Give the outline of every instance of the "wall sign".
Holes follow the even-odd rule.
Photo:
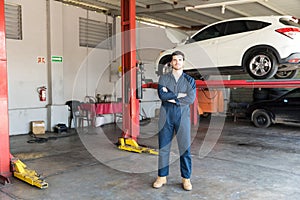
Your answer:
[[[52,56],[51,59],[52,62],[63,62],[63,57],[61,56]]]
[[[42,56],[38,56],[37,59],[37,63],[40,64],[45,64],[46,62],[46,58]]]

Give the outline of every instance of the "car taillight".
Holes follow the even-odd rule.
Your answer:
[[[300,34],[300,28],[293,27],[289,27],[287,28],[282,28],[275,30],[275,31],[284,35],[290,38],[295,39],[293,38],[297,35],[295,34]]]

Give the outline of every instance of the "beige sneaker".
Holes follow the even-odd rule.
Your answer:
[[[153,184],[153,187],[158,189],[159,188],[160,188],[165,184],[167,183],[166,175],[165,177],[160,177],[158,176],[156,180]]]
[[[184,190],[191,191],[192,189],[192,185],[190,179],[182,178],[182,185]]]

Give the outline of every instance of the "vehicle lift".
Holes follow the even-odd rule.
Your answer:
[[[197,88],[219,89],[226,88],[234,88],[232,89],[241,88],[251,88],[249,89],[258,88],[299,88],[300,86],[300,80],[294,79],[295,80],[281,79],[272,79],[270,80],[210,80],[204,81],[200,80],[196,80],[196,84]],[[191,118],[192,119],[194,124],[197,123],[198,115],[196,112],[193,112]],[[197,105],[195,105],[197,102],[195,102],[193,107],[197,107]]]
[[[123,120],[122,137],[119,138],[118,147],[119,149],[138,153],[146,153],[158,155],[158,153],[156,150],[149,148],[140,146],[137,141],[139,134],[140,129],[139,120],[139,100],[142,96],[141,87],[139,87],[141,84],[141,77],[137,76],[139,68],[136,59],[136,14],[136,4],[135,0],[121,0],[121,28],[122,34],[121,38],[122,46],[122,86]]]
[[[135,0],[121,0],[121,19],[122,41],[122,84],[123,118],[123,131],[122,136],[119,140],[119,149],[135,152],[142,153],[144,152],[152,154],[159,154],[154,149],[144,148],[138,145],[137,141],[139,134],[139,102],[137,97],[139,96],[137,80],[136,55],[135,15],[136,11],[135,8],[136,4]],[[240,87],[249,88],[266,88],[287,87],[291,88],[296,87],[300,87],[300,80],[274,81],[257,81],[235,80],[219,80],[203,81],[197,80],[196,84],[198,88],[236,88]],[[191,106],[191,120],[195,126],[198,122],[198,104],[197,99]],[[141,88],[157,88],[157,83],[144,84]]]
[[[196,80],[196,87],[199,88],[217,89],[228,88],[234,88],[232,89],[241,88],[274,88],[300,88],[300,80],[298,79],[289,80],[287,79],[274,79],[270,80],[204,80]],[[191,110],[191,121],[193,125],[197,125],[198,123],[198,103],[197,98],[190,108]],[[158,85],[157,83],[146,83],[148,84],[143,84],[143,88],[150,88],[157,89]]]

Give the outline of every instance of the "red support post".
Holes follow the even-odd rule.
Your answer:
[[[193,124],[194,126],[198,124],[198,116],[199,118],[198,109],[198,90],[196,90],[196,97],[193,104],[190,105],[190,112],[191,110],[190,114],[192,126]]]
[[[0,181],[3,185],[4,183],[9,182],[9,178],[12,174],[10,170],[10,158],[9,137],[9,132],[8,109],[8,97],[7,68],[6,47],[5,24],[5,19],[4,0],[0,0],[0,117],[1,121],[0,130]]]
[[[135,0],[121,0],[121,14],[122,46],[122,80],[123,114],[123,138],[133,138],[136,142],[139,135],[139,102],[136,96],[137,83],[136,72],[137,67],[136,66],[136,19],[135,21],[136,7],[135,9],[136,4]]]

